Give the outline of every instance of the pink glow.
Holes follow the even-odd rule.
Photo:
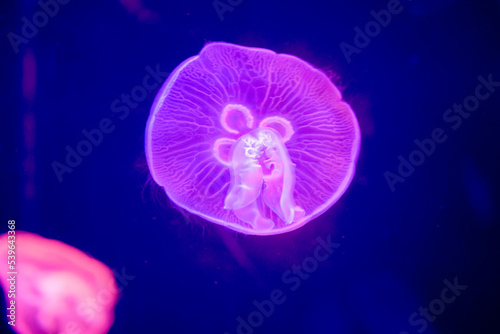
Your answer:
[[[213,145],[214,155],[219,162],[227,166],[231,165],[230,159],[231,161],[230,150],[235,141],[234,139],[224,138],[220,138],[215,141]]]
[[[295,184],[295,165],[291,162],[286,149],[279,133],[269,128],[261,128],[253,131],[239,138],[233,147],[231,166],[231,187],[225,200],[224,209],[234,210],[235,215],[243,221],[251,225],[254,230],[266,231],[274,228],[274,221],[279,218],[288,225],[302,217],[303,211],[300,207],[296,207],[292,196]],[[298,217],[294,216],[296,211],[301,213]]]
[[[289,121],[282,117],[275,116],[271,116],[264,119],[260,122],[259,127],[262,128],[266,127],[270,127],[279,132],[282,138],[284,143],[291,139],[294,133],[292,125]]]
[[[206,45],[199,54],[186,60],[174,70],[159,92],[152,107],[146,131],[146,154],[150,171],[155,181],[162,186],[171,200],[181,207],[207,220],[247,234],[266,235],[282,233],[297,229],[329,209],[345,192],[353,177],[360,146],[360,133],[357,120],[350,106],[343,100],[340,92],[324,73],[297,57],[262,49],[217,42]],[[272,145],[263,145],[260,157],[251,157],[250,140],[259,141],[260,131],[273,133]],[[276,172],[266,171],[268,160],[272,160]],[[227,155],[227,143],[234,143]],[[260,124],[256,130],[253,124]]]
[[[238,134],[246,130],[253,128],[254,119],[249,109],[241,105],[229,104],[222,110],[221,120],[221,124],[224,129],[228,132],[234,134]]]
[[[32,111],[28,111],[24,114],[23,121],[23,128],[24,140],[26,152],[26,156],[23,162],[23,167],[25,174],[25,199],[30,200],[34,198],[36,191],[35,183],[34,181],[36,164],[35,159],[34,149],[36,136],[36,129],[35,116]]]
[[[23,96],[28,103],[29,106],[31,106],[34,100],[36,89],[37,72],[36,61],[35,57],[32,50],[29,47],[23,57],[22,70],[22,88]]]
[[[149,23],[154,23],[158,22],[159,18],[157,13],[148,9],[144,7],[142,0],[120,0],[120,2],[128,12],[137,16],[138,21],[143,21]]]
[[[23,117],[23,133],[26,152],[26,156],[23,162],[25,174],[25,179],[24,192],[26,200],[30,200],[34,198],[36,191],[34,180],[35,170],[35,159],[34,150],[36,138],[36,124],[34,112],[32,110],[33,105],[36,93],[37,71],[36,60],[32,50],[29,47],[23,57],[22,68],[22,88],[23,96],[26,102],[27,110]]]
[[[85,333],[92,334],[107,333],[114,320],[114,308],[117,298],[118,290],[111,270],[104,264],[73,247],[56,240],[47,239],[35,234],[19,231],[15,231],[15,262],[17,275],[15,281],[15,298],[7,299],[9,288],[7,272],[12,271],[7,268],[7,234],[0,236],[0,270],[1,284],[8,304],[11,300],[15,300],[15,327],[10,327],[18,333],[31,334],[58,333],[56,334]]]

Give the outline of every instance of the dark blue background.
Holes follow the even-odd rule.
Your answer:
[[[220,19],[211,1],[144,1],[142,6],[151,11],[150,20],[142,20],[118,1],[70,1],[16,54],[6,36],[10,32],[21,33],[23,15],[30,19],[40,8],[35,1],[1,2],[1,99],[2,232],[8,219],[17,219],[17,228],[60,240],[81,249],[115,269],[136,277],[125,287],[116,308],[116,319],[110,333],[236,333],[238,315],[245,318],[254,310],[253,301],[267,299],[272,290],[281,289],[287,297],[254,333],[419,333],[407,320],[411,314],[440,296],[445,279],[467,285],[467,289],[431,323],[424,333],[499,333],[500,281],[498,234],[500,87],[455,131],[442,118],[445,111],[474,92],[480,75],[500,81],[500,1],[402,0],[403,10],[348,63],[339,46],[341,42],[353,44],[355,26],[362,28],[373,19],[369,11],[385,9],[389,1],[242,1]],[[363,138],[356,174],[349,189],[334,207],[299,230],[273,237],[245,236],[182,214],[167,204],[165,196],[149,179],[144,153],[144,131],[150,107],[158,89],[153,90],[122,120],[110,109],[113,101],[142,83],[148,65],[169,73],[183,60],[196,54],[208,41],[223,41],[296,55],[330,74],[359,118]],[[83,139],[82,130],[96,128],[103,118],[111,118],[116,128],[60,183],[51,165],[55,161],[64,162],[67,144],[74,148]],[[385,171],[397,172],[399,154],[407,158],[416,147],[413,141],[430,137],[433,128],[441,127],[449,137],[392,193],[384,177]],[[341,246],[293,291],[282,279],[282,274],[312,254],[318,237],[326,239],[329,234]],[[23,61],[32,56],[36,63],[36,88],[32,104],[23,97]],[[34,150],[26,148],[27,139],[34,138]],[[25,125],[32,114],[35,128]],[[26,195],[31,183],[35,195]],[[25,168],[32,158],[34,169]]]

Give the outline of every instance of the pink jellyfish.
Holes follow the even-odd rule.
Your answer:
[[[184,61],[171,74],[160,90],[152,107],[146,130],[146,155],[151,175],[175,204],[209,221],[246,234],[269,235],[295,230],[329,209],[345,192],[353,177],[360,145],[360,132],[357,120],[349,105],[343,100],[340,92],[324,73],[299,58],[265,49],[245,47],[221,42],[207,44],[199,54]]]
[[[13,330],[23,334],[42,334],[46,333],[69,334],[92,334],[107,333],[114,320],[114,309],[117,299],[118,291],[112,271],[102,263],[79,250],[60,241],[47,239],[33,233],[15,231],[15,239],[11,233],[0,236],[0,273],[1,283],[7,303],[7,319]],[[7,258],[9,253],[12,258]]]

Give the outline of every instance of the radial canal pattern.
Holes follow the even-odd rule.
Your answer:
[[[348,104],[342,100],[340,92],[324,73],[297,57],[257,48],[252,48],[219,42],[206,45],[199,54],[186,60],[175,69],[160,90],[152,107],[146,131],[146,153],[149,167],[154,180],[163,188],[170,199],[181,207],[207,220],[247,234],[266,235],[282,233],[299,228],[331,207],[346,190],[353,177],[360,144],[360,131],[355,115]]]

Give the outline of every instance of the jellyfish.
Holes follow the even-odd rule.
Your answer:
[[[0,237],[0,253],[2,257],[0,264],[0,276],[7,307],[7,320],[15,332],[25,334],[56,333],[60,334],[87,333],[92,334],[107,333],[114,320],[114,308],[117,300],[118,290],[112,271],[104,264],[75,248],[57,240],[48,239],[32,233],[17,231],[10,231]],[[7,254],[11,256],[8,263]]]
[[[182,62],[169,76],[155,98],[146,127],[145,148],[148,165],[152,177],[176,205],[211,222],[245,234],[270,235],[288,232],[303,226],[329,209],[345,192],[353,177],[360,146],[360,131],[356,116],[337,88],[324,73],[303,60],[291,55],[279,54],[267,49],[241,46],[222,42],[215,42],[205,45],[200,53]]]

